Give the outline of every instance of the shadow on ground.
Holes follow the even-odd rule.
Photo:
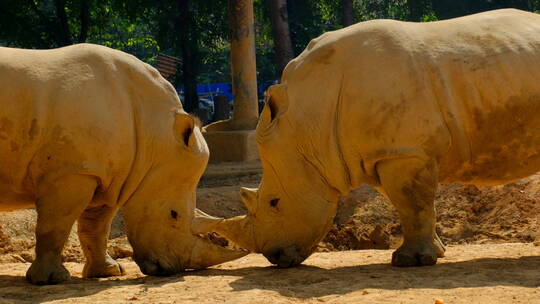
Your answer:
[[[440,264],[431,267],[411,268],[399,268],[386,264],[375,264],[324,269],[311,266],[302,266],[292,269],[279,269],[272,267],[256,269],[242,269],[236,270],[235,275],[242,277],[229,285],[236,291],[260,289],[277,291],[284,296],[300,298],[306,298],[321,297],[334,294],[346,294],[350,292],[366,289],[382,289],[391,290],[414,289],[439,289],[468,288],[498,286],[515,286],[532,288],[540,287],[540,256],[526,256],[518,258],[489,258]],[[226,274],[220,271],[210,270],[207,275],[213,275]],[[331,288],[338,285],[340,288]],[[308,284],[310,288],[306,290]]]
[[[325,269],[312,266],[301,266],[289,269],[280,269],[273,267],[252,267],[228,270],[222,269],[212,269],[187,273],[199,280],[204,281],[206,277],[221,276],[233,277],[228,285],[235,291],[243,291],[257,289],[275,291],[285,297],[300,298],[310,298],[349,293],[355,291],[367,289],[399,290],[410,289],[443,289],[500,286],[508,286],[532,288],[540,287],[540,256],[526,256],[518,258],[487,258],[456,262],[442,263],[432,267],[410,268],[396,268],[386,264],[372,264]],[[102,281],[74,278],[68,283],[52,286],[31,286],[20,276],[1,275],[0,280],[0,303],[37,303],[92,295],[118,286],[136,285],[141,288],[158,288],[166,284],[184,283],[182,275],[167,277],[114,278]]]

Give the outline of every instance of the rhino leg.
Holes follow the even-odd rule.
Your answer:
[[[386,160],[377,163],[377,170],[381,183],[382,190],[395,206],[399,214],[403,233],[403,244],[393,254],[391,263],[395,266],[423,266],[436,264],[437,257],[443,255],[444,249],[435,231],[436,215],[434,205],[435,194],[438,182],[437,175],[437,167],[435,161],[425,160],[415,157],[398,159]]]
[[[26,277],[30,283],[39,285],[50,284],[55,284],[66,280],[70,278],[70,274],[62,264],[62,260],[61,253],[73,225],[75,221],[83,211],[92,199],[97,183],[93,177],[81,175],[67,175],[53,180],[47,179],[43,179],[38,186],[36,205],[38,215],[36,229],[36,258],[27,272]]]
[[[123,274],[123,270],[120,264],[110,257],[107,252],[107,244],[112,220],[118,209],[104,205],[99,207],[87,208],[78,220],[78,233],[82,248],[85,255],[86,261],[83,271],[83,278],[117,276]]]

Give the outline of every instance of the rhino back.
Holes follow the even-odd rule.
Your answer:
[[[96,176],[102,188],[112,190],[112,195],[117,197],[132,168],[139,139],[137,129],[142,129],[139,112],[145,112],[145,103],[154,102],[147,95],[158,97],[164,88],[157,87],[151,70],[132,56],[103,47],[83,44],[59,49],[42,51],[0,48],[0,82],[11,84],[0,92],[0,187],[13,193],[23,193],[30,198],[35,190],[35,183],[45,176],[78,173]],[[174,104],[169,98],[163,98],[166,102],[168,107]],[[150,124],[146,133],[153,129]]]
[[[302,116],[315,118],[313,124],[323,124],[337,135],[343,157],[351,171],[368,175],[356,177],[358,183],[373,175],[376,162],[387,157],[397,157],[420,153],[439,160],[442,181],[496,183],[525,176],[540,169],[540,133],[535,131],[540,127],[539,103],[540,88],[537,84],[540,74],[540,16],[511,9],[494,11],[445,21],[419,24],[385,20],[370,21],[325,34],[311,42],[304,52],[286,67],[282,80],[289,83],[290,112],[298,117],[290,121],[302,121],[307,127],[299,127],[302,132],[313,128]],[[490,171],[489,166],[498,168]],[[337,128],[329,127],[337,123]]]
[[[444,181],[490,185],[504,183],[528,176],[540,170],[540,87],[537,82],[540,77],[540,15],[512,10],[500,11],[501,17],[489,16],[479,24],[483,31],[463,38],[458,45],[470,45],[468,49],[452,54],[437,61],[438,68],[432,62],[430,72],[441,81],[434,88],[436,100],[442,100],[440,107],[446,122],[453,135],[453,157],[447,157],[442,164],[447,172]]]

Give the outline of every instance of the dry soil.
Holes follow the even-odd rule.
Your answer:
[[[388,264],[391,254],[391,250],[369,250],[316,253],[300,267],[289,269],[278,269],[270,265],[262,256],[253,254],[238,260],[204,270],[170,277],[144,277],[132,261],[123,261],[128,275],[113,278],[84,280],[79,277],[83,266],[79,263],[67,263],[67,267],[76,277],[70,282],[54,286],[29,286],[22,277],[29,266],[23,263],[2,264],[0,271],[0,303],[251,303],[434,303],[438,300],[448,304],[493,303],[521,303],[540,304],[540,246],[522,244],[491,244],[450,246],[446,257],[437,266],[417,268],[395,268]]]
[[[24,282],[24,274],[34,256],[35,210],[23,210],[0,214],[0,303],[43,303],[47,302],[72,303],[176,303],[209,302],[252,303],[316,303],[320,302],[353,303],[435,303],[436,299],[448,303],[540,303],[540,247],[534,245],[540,245],[540,173],[507,186],[483,187],[452,185],[440,185],[436,200],[438,215],[437,231],[448,247],[447,257],[434,267],[401,269],[388,266],[392,250],[336,251],[356,249],[381,249],[396,248],[400,243],[401,231],[396,212],[388,200],[369,187],[362,187],[341,200],[334,227],[318,248],[319,252],[308,259],[302,267],[291,269],[277,269],[270,266],[262,256],[253,255],[206,270],[167,278],[144,277],[130,258],[132,251],[124,235],[122,216],[115,218],[108,250],[113,257],[121,259],[127,270],[127,276],[98,280],[82,280],[79,275],[84,261],[74,227],[64,251],[64,261],[74,276],[72,282],[55,286],[34,287]],[[259,168],[254,164],[238,169],[235,165],[216,167],[202,181],[198,190],[198,207],[213,215],[227,217],[246,213],[238,194],[239,186],[256,187],[260,179]],[[218,243],[227,244],[224,240],[214,236]]]

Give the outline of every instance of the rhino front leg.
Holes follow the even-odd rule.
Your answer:
[[[83,278],[102,277],[123,275],[123,270],[120,264],[110,257],[107,252],[107,244],[112,220],[118,209],[104,205],[102,206],[89,208],[84,211],[78,221],[78,235],[85,255],[86,261],[83,271]]]
[[[435,194],[438,182],[437,173],[437,167],[435,161],[414,157],[409,158],[386,160],[377,163],[377,170],[380,179],[382,191],[394,204],[399,214],[403,233],[403,244],[393,254],[391,263],[395,266],[423,266],[436,264],[437,256],[443,256],[444,248],[435,230],[436,216],[434,205]]]
[[[38,192],[36,206],[38,216],[36,230],[36,258],[27,272],[26,277],[30,283],[39,285],[50,284],[56,284],[70,278],[70,274],[65,268],[62,263],[61,256],[62,250],[74,223],[92,199],[97,183],[94,177],[81,175],[67,175],[53,180],[49,179],[44,179],[38,186]]]

